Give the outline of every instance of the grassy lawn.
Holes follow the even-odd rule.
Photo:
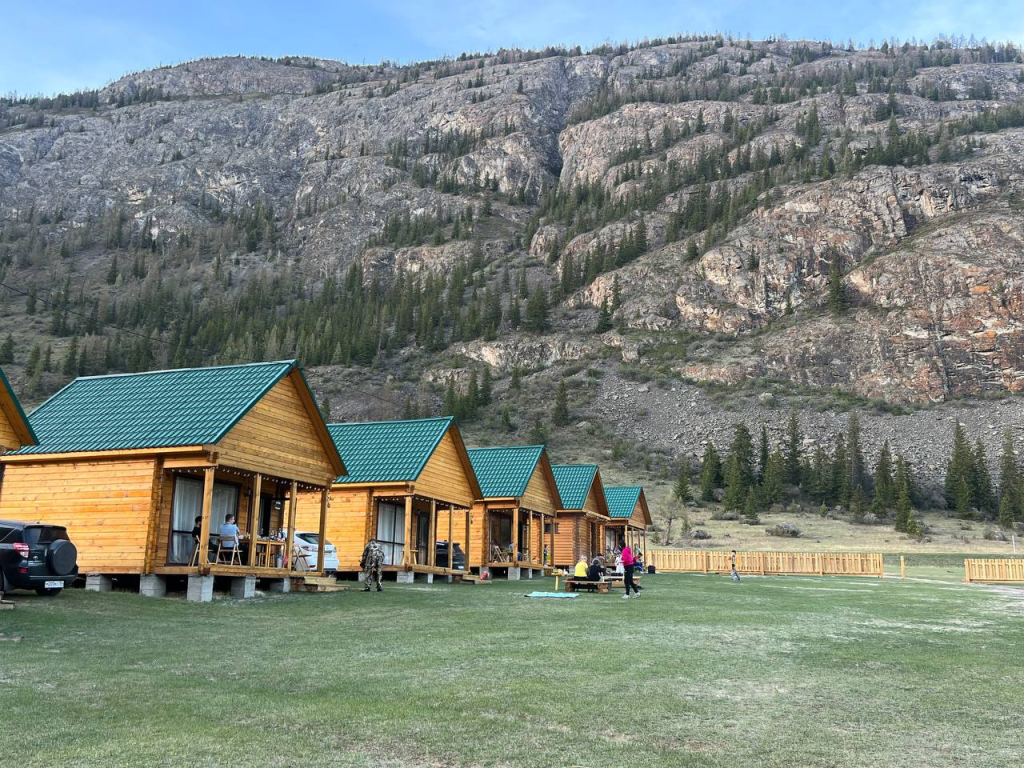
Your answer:
[[[644,577],[648,588],[640,600],[588,595],[572,600],[526,600],[525,591],[552,587],[551,580],[485,586],[388,586],[384,593],[297,594],[193,606],[177,599],[149,600],[130,594],[69,591],[54,600],[17,595],[18,609],[0,614],[0,743],[16,743],[18,766],[292,766],[824,766],[1003,766],[1019,764],[1024,592],[960,584],[846,578],[750,577],[738,585],[721,576],[660,575]]]

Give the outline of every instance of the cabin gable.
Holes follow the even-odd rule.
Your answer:
[[[475,479],[470,479],[468,463],[461,455],[453,431],[449,427],[427,461],[414,484],[415,492],[420,495],[452,503],[464,507],[472,507],[476,494],[474,489]]]
[[[522,506],[533,511],[553,515],[557,508],[558,502],[553,493],[551,486],[543,472],[542,462],[538,461],[528,483],[522,498]]]
[[[328,485],[337,475],[328,446],[310,414],[293,377],[285,376],[260,398],[217,444],[220,465],[295,479],[317,485]]]

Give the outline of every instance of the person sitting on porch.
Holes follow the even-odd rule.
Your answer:
[[[194,526],[191,532],[193,538],[195,543],[198,544],[201,534],[201,528],[202,516],[196,516],[194,520]]]
[[[587,571],[586,577],[590,581],[594,581],[598,582],[603,580],[606,570],[602,564],[600,558],[594,557]]]
[[[239,529],[235,523],[236,517],[233,513],[228,513],[225,518],[225,523],[220,526],[219,531],[219,536],[223,539],[231,539],[231,541],[223,543],[224,548],[231,549],[240,546],[239,538]]]
[[[578,579],[587,579],[588,564],[585,556],[581,556],[575,567],[574,573],[574,577]]]

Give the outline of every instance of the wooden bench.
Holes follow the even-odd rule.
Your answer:
[[[597,582],[579,579],[566,579],[566,585],[569,592],[577,592],[582,590],[586,590],[591,592],[608,593],[612,584],[606,581]]]

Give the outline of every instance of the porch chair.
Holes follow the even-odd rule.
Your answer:
[[[197,539],[194,543],[192,554],[190,560],[190,566],[195,567],[199,565],[200,543]]]
[[[492,545],[491,549],[492,561],[500,563],[510,561],[507,552],[498,545]]]
[[[313,570],[310,564],[306,553],[302,551],[299,547],[293,547],[292,556],[293,569],[297,571],[301,570],[308,571]],[[299,567],[300,563],[302,564],[302,568]]]
[[[217,537],[217,549],[215,561],[217,564],[224,563],[231,565],[242,565],[239,543],[235,537]],[[224,546],[230,542],[232,546]],[[227,557],[226,561],[221,558]]]

